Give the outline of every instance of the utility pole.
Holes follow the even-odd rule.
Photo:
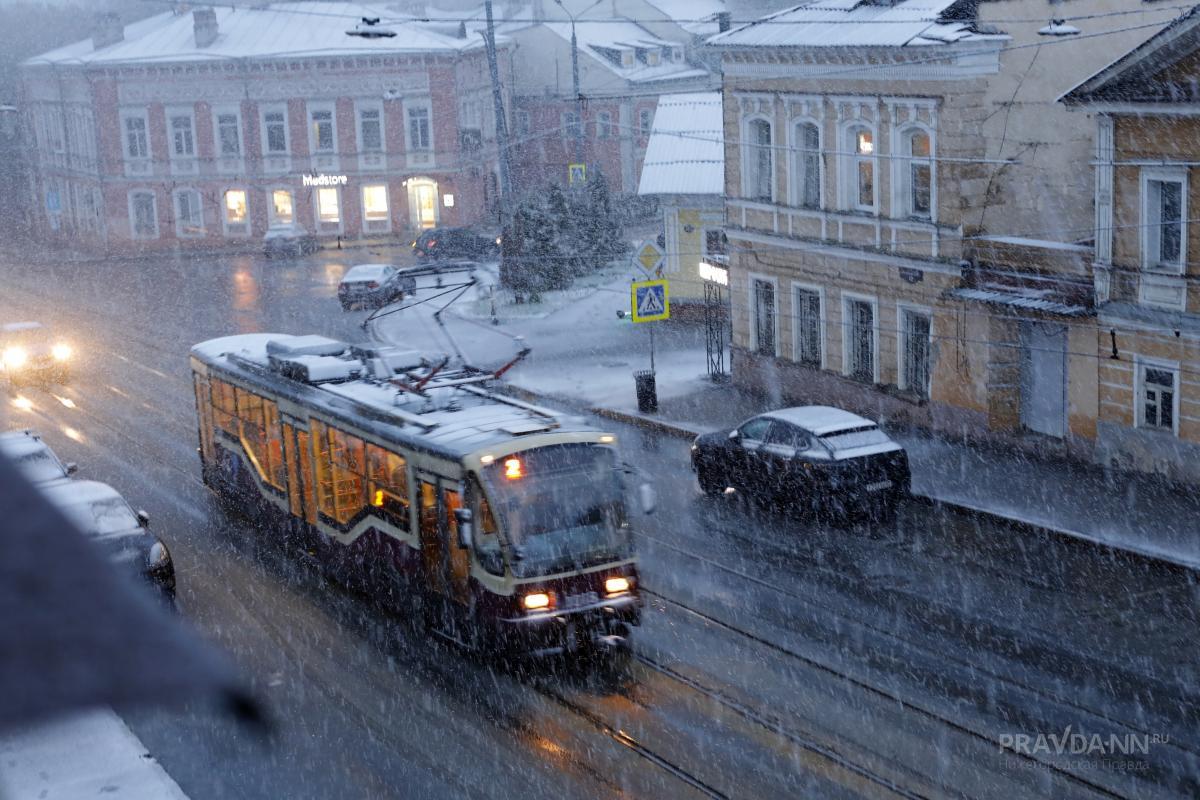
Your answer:
[[[498,163],[500,175],[498,199],[501,227],[500,275],[502,284],[510,284],[514,242],[512,241],[511,206],[516,197],[511,166],[511,153],[497,59],[492,0],[485,0],[486,30],[484,34],[486,54],[488,60],[493,96]]]
[[[584,163],[584,100],[581,89],[580,80],[576,26],[577,17],[599,4],[603,0],[598,0],[579,14],[573,14],[567,9],[562,0],[554,0],[571,19],[571,50],[573,81],[573,88],[576,112],[578,122],[574,132],[575,152],[575,163]]]

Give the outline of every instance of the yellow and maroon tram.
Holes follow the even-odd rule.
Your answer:
[[[547,653],[596,647],[623,651],[642,611],[622,470],[613,435],[567,424],[554,412],[489,390],[496,375],[466,366],[451,369],[396,348],[349,344],[317,336],[247,334],[201,342],[191,350],[204,481],[240,507],[253,510],[263,529],[315,554],[345,583],[367,591],[400,613],[420,613],[435,631],[475,648]]]

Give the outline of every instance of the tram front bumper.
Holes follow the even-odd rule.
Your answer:
[[[557,609],[540,613],[530,613],[500,620],[503,637],[512,648],[538,655],[550,655],[575,652],[586,648],[597,649],[614,649],[629,646],[630,626],[640,625],[642,603],[639,595],[632,594],[604,600],[588,606],[569,609]]]

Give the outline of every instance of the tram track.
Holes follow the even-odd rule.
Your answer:
[[[639,530],[635,536],[753,584],[813,609],[819,610],[881,638],[924,653],[939,660],[988,678],[1040,699],[1046,700],[1116,727],[1122,728],[1139,735],[1151,735],[1155,733],[1128,721],[1114,717],[1089,706],[1081,704],[1066,696],[1051,693],[1009,675],[1003,675],[973,661],[969,662],[941,650],[935,651],[906,638],[897,636],[893,630],[846,614],[843,610],[780,586],[775,583],[674,544]],[[752,540],[733,531],[732,536],[748,541],[757,547],[772,547],[778,555],[801,566],[819,566],[840,589],[846,590],[852,588],[848,577],[810,559],[804,559],[800,553],[786,551],[758,540]],[[1200,758],[1200,751],[1183,746],[1174,736],[1168,745],[1189,758]]]

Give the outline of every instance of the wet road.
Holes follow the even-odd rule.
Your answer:
[[[30,267],[3,265],[5,317],[42,319],[67,331],[83,359],[73,384],[57,393],[27,392],[27,412],[7,402],[0,414],[4,426],[33,425],[87,477],[110,482],[150,516],[176,558],[183,614],[203,633],[231,651],[279,722],[275,739],[260,742],[207,708],[127,713],[131,726],[192,798],[452,796],[841,797],[1193,796],[1200,793],[1200,732],[1195,651],[1199,594],[1192,574],[910,504],[888,527],[831,528],[701,497],[687,468],[687,443],[597,420],[619,435],[626,458],[657,477],[661,508],[638,535],[650,605],[629,674],[613,678],[504,671],[426,639],[404,620],[383,616],[363,598],[326,582],[317,566],[221,511],[200,481],[186,351],[195,341],[232,332],[271,330],[360,338],[362,314],[342,314],[333,293],[343,268],[374,256],[350,250],[289,264],[240,258]],[[1102,736],[1104,751],[1061,752],[1044,738],[1061,736],[1068,733]],[[1003,750],[1004,737],[1041,735],[1045,749]],[[1113,742],[1133,745],[1133,754],[1111,752]]]

